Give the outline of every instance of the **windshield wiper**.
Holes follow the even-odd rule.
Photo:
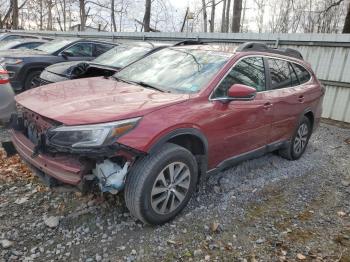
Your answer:
[[[141,81],[137,82],[136,80],[134,83],[140,85],[144,87],[149,88],[162,92],[169,92],[167,91],[166,91],[155,86],[145,82]]]
[[[114,75],[111,76],[114,80],[124,82],[130,84],[134,84],[134,82],[126,80],[122,78],[118,77]]]
[[[114,75],[112,76],[111,77],[117,81],[121,81],[129,84],[136,84],[141,86],[144,87],[156,90],[162,92],[169,92],[154,86],[145,82],[141,81],[137,82],[139,81],[134,81],[126,80],[122,78],[118,77]]]

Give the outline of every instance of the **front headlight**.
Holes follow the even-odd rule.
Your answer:
[[[68,126],[62,126],[52,129],[48,133],[48,138],[50,143],[54,145],[70,147],[78,148],[81,147],[97,147],[112,141],[133,129],[141,118],[142,117],[135,118],[124,120],[108,123],[92,125]]]
[[[20,59],[10,58],[4,58],[0,60],[0,63],[4,65],[14,65],[19,64],[23,62],[24,61]]]

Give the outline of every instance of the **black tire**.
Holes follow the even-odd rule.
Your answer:
[[[198,173],[197,163],[195,157],[186,149],[177,145],[169,143],[166,143],[158,152],[146,156],[136,162],[128,174],[126,179],[124,195],[126,204],[130,212],[138,219],[147,224],[156,225],[162,224],[174,218],[187,204],[197,185]],[[155,181],[160,181],[159,176],[167,166],[176,163],[182,163],[190,173],[189,186],[185,196],[182,201],[177,201],[178,206],[172,211],[166,214],[161,214],[157,212],[152,205],[154,202],[152,196],[153,190],[157,182]],[[176,200],[175,193],[171,193],[168,185],[167,191],[159,194],[172,194],[172,201]],[[165,202],[169,203],[169,197],[166,198]]]
[[[40,86],[39,77],[40,77],[41,71],[31,71],[27,76],[25,80],[24,86],[24,90],[27,90]]]
[[[289,160],[296,160],[300,158],[305,151],[311,135],[312,133],[312,126],[310,120],[305,116],[303,116],[303,117],[300,122],[299,122],[295,132],[287,147],[278,151],[279,155]],[[300,135],[301,129],[306,126],[307,128],[307,134],[304,135],[306,136],[303,136],[304,142],[301,142]],[[299,147],[294,146],[299,143],[296,141],[299,140],[301,144],[301,147],[299,151],[295,149]]]

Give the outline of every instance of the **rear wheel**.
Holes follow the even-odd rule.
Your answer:
[[[166,144],[155,154],[147,156],[135,163],[126,179],[125,192],[124,191],[126,204],[132,214],[145,223],[152,224],[162,224],[174,218],[187,204],[194,190],[197,183],[197,164],[194,156],[186,149],[177,145],[168,143]]]
[[[41,71],[33,71],[28,74],[24,84],[24,89],[27,90],[40,86],[40,77]]]
[[[310,137],[312,132],[312,127],[309,119],[308,119],[305,115],[299,123],[298,127],[289,144],[287,148],[283,149],[280,150],[279,153],[281,156],[290,160],[296,160],[300,158],[305,151],[306,148]]]

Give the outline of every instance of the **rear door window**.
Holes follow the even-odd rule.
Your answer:
[[[307,82],[311,79],[311,75],[310,74],[303,66],[293,63],[293,66],[300,83],[301,84],[303,84]]]
[[[288,61],[277,59],[268,58],[268,63],[270,72],[271,82],[271,89],[277,89],[295,86],[300,84],[293,69],[291,65]]]
[[[93,56],[92,51],[92,44],[90,43],[77,43],[73,45],[66,49],[64,50],[67,52],[73,57],[91,57]]]
[[[32,49],[37,47],[43,43],[37,42],[33,42],[31,43],[24,43],[15,47],[15,49]]]
[[[94,44],[95,46],[94,55],[92,56],[97,57],[106,52],[115,46],[112,45],[104,44]]]
[[[235,84],[243,84],[255,88],[257,92],[265,90],[265,71],[263,59],[262,57],[249,57],[243,59],[237,63],[229,73],[223,80],[216,89],[214,93],[213,97],[227,97],[227,92],[230,87]]]

